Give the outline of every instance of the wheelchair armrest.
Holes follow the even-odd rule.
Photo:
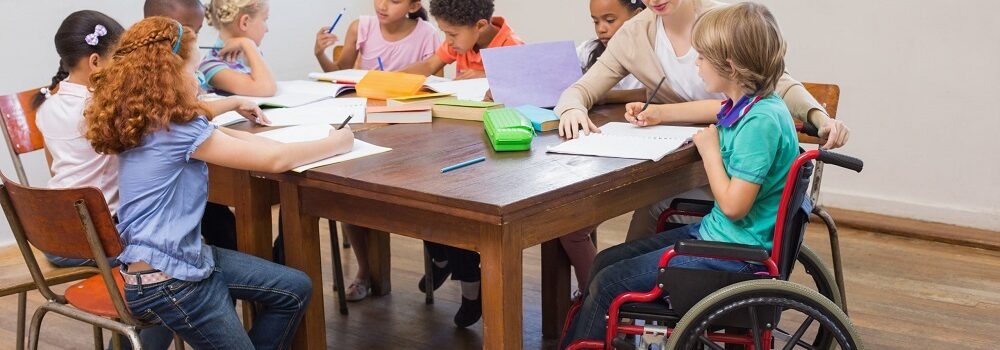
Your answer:
[[[679,255],[689,255],[748,261],[764,261],[769,258],[769,254],[767,250],[757,246],[720,242],[697,240],[681,240],[676,243],[674,247],[675,253]]]

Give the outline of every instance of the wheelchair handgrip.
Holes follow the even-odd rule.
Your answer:
[[[818,135],[819,129],[811,123],[809,122],[803,122],[799,128],[798,127],[798,131],[809,136],[815,137],[819,137]]]
[[[862,171],[864,165],[862,160],[852,157],[821,149],[820,148],[817,160],[818,160],[828,164],[831,164],[858,172]]]

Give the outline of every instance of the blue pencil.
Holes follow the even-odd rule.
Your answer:
[[[461,168],[474,164],[485,161],[486,157],[480,157],[470,160],[466,161],[453,165],[440,169],[443,174],[444,173]]]
[[[378,56],[377,59],[380,71],[385,71],[382,59],[381,60],[381,56]]]
[[[328,31],[328,34],[331,34],[336,27],[339,22],[346,11],[345,7],[338,15],[335,19],[335,20],[331,26]]]

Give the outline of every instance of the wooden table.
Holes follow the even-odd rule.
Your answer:
[[[401,124],[356,132],[358,139],[390,148],[394,151],[316,169],[300,174],[252,174],[279,182],[288,265],[306,272],[316,287],[297,338],[296,349],[320,349],[326,346],[318,218],[325,218],[476,251],[481,254],[485,349],[519,349],[522,345],[522,250],[535,245],[543,244],[543,334],[548,339],[557,338],[570,300],[569,263],[556,239],[562,235],[596,224],[708,182],[697,154],[691,145],[657,162],[565,155],[545,154],[546,147],[561,142],[554,131],[536,137],[530,152],[493,153],[480,123],[439,119],[430,124]],[[597,108],[590,114],[597,124],[622,120],[622,105]],[[389,249],[378,249],[374,259],[383,263],[373,271],[375,281],[388,281]],[[440,168],[484,155],[487,161],[442,175]],[[377,244],[387,248],[387,241]]]

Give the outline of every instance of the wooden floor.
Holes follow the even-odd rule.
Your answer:
[[[991,251],[846,229],[840,234],[845,262],[849,306],[852,318],[868,349],[1000,349],[1000,252]],[[342,316],[337,311],[333,292],[328,282],[324,287],[328,325],[328,348],[335,349],[474,349],[481,347],[482,323],[468,329],[455,329],[452,318],[459,305],[460,295],[458,284],[448,282],[438,291],[435,305],[425,305],[423,295],[415,287],[422,273],[422,252],[420,242],[404,237],[392,236],[393,290],[391,295],[350,304],[350,316]],[[538,247],[525,251],[524,313],[525,345],[526,349],[553,348],[541,340],[540,256]],[[92,347],[90,327],[57,315],[47,316],[42,331],[42,349],[88,349]],[[0,349],[14,349],[16,297],[0,298]],[[600,246],[604,248],[622,242],[628,218],[619,217],[600,226]],[[828,239],[818,225],[812,225],[806,242],[822,256],[829,256]],[[331,276],[329,244],[323,246],[324,278]],[[355,266],[350,250],[344,250],[348,276],[352,276]],[[29,311],[43,301],[36,292],[29,297]]]

